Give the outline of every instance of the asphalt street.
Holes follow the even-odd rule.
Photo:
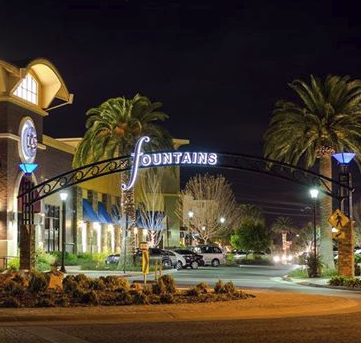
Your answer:
[[[175,342],[183,343],[200,342],[204,343],[211,342],[259,342],[361,342],[361,307],[360,312],[339,314],[285,318],[244,319],[215,321],[198,319],[193,321],[180,321],[101,324],[68,323],[38,323],[33,325],[18,323],[0,327],[0,343],[44,342],[61,343],[86,343],[127,342],[131,341],[139,343],[146,342],[170,343]],[[345,297],[352,299],[361,300],[361,293],[349,291],[309,287],[282,281],[281,277],[295,266],[277,266],[269,267],[253,266],[225,267],[216,268],[208,267],[197,270],[182,270],[172,273],[179,287],[195,284],[202,281],[208,283],[211,287],[219,278],[223,281],[232,281],[237,286],[246,289],[261,289],[271,294],[275,292],[285,292],[317,294]]]

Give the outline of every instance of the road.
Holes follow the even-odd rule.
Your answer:
[[[67,324],[39,323],[35,326],[18,323],[4,327],[0,327],[0,343],[20,343],[24,342],[35,343],[88,343],[127,342],[131,341],[139,343],[165,342],[170,343],[174,342],[185,343],[200,342],[204,343],[213,342],[221,343],[236,342],[258,343],[265,342],[342,342],[361,342],[361,307],[359,312],[348,314],[341,314],[286,318],[248,319],[215,321],[204,321],[200,315],[199,320],[184,322],[180,321],[106,324],[89,324],[71,323]],[[236,267],[204,268],[197,270],[181,270],[173,274],[178,285],[191,285],[202,281],[212,285],[219,279],[225,281],[232,280],[236,286],[248,289],[257,288],[272,292],[289,292],[319,294],[338,296],[361,300],[360,293],[347,291],[301,286],[281,281],[280,276],[285,275],[293,266],[261,267]]]

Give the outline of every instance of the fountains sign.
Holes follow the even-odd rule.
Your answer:
[[[218,156],[216,153],[194,152],[182,152],[178,151],[154,153],[146,154],[142,152],[142,146],[143,142],[149,143],[150,138],[146,136],[139,138],[136,144],[134,153],[131,154],[133,161],[129,183],[121,185],[122,190],[128,190],[133,187],[140,167],[146,167],[180,165],[217,165]]]

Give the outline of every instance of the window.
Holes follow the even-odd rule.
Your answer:
[[[37,82],[34,77],[29,74],[27,74],[25,78],[22,80],[20,84],[14,92],[14,96],[15,95],[25,100],[34,104],[38,104],[38,86]]]
[[[60,207],[51,205],[45,204],[45,233],[44,246],[47,252],[56,251],[60,251],[60,237],[59,233],[60,215]]]

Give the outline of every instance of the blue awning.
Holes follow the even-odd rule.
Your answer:
[[[119,209],[117,205],[112,205],[111,210],[111,218],[113,223],[117,225],[119,225],[121,217]]]
[[[105,205],[102,202],[98,202],[98,217],[100,221],[100,223],[105,224],[113,224],[113,222],[109,214],[106,209]]]
[[[83,221],[88,222],[100,222],[100,220],[94,210],[92,206],[87,199],[83,199]]]

